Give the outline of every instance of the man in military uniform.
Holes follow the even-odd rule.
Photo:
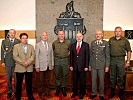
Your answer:
[[[89,70],[91,71],[92,77],[92,96],[91,94],[90,98],[95,98],[97,95],[97,77],[99,77],[99,83],[100,81],[99,87],[99,91],[100,99],[103,100],[104,100],[104,72],[108,72],[110,63],[110,52],[109,45],[107,41],[103,40],[103,32],[99,30],[97,31],[96,32],[96,40],[95,40],[91,42],[90,59],[90,66]]]
[[[60,92],[60,83],[61,83],[60,79],[62,75],[62,87],[61,85],[62,89],[62,92],[63,96],[67,96],[65,89],[66,85],[66,78],[68,71],[68,58],[70,51],[69,53],[70,49],[70,44],[69,40],[64,39],[64,32],[63,30],[59,30],[58,33],[58,39],[53,43],[54,59],[54,63],[55,61],[54,66],[54,67],[56,82],[56,91],[55,95],[58,96]]]
[[[115,36],[110,38],[109,40],[110,48],[111,63],[110,64],[110,85],[111,89],[110,96],[108,97],[112,98],[114,98],[112,97],[116,94],[114,93],[117,82],[118,82],[119,89],[119,93],[118,95],[120,99],[120,100],[124,100],[123,94],[124,84],[124,76],[125,74],[124,63],[126,68],[127,67],[130,66],[131,50],[130,44],[128,40],[124,37],[122,37],[122,28],[120,27],[116,27],[115,30]],[[127,59],[125,63],[125,61],[126,51],[127,53]]]
[[[13,46],[16,44],[20,43],[20,40],[16,39],[15,37],[16,31],[14,29],[10,29],[8,34],[9,36],[10,37],[2,41],[1,52],[1,58],[2,66],[5,66],[6,71],[7,83],[7,87],[8,93],[7,98],[11,98],[12,94],[12,72],[14,72],[15,62],[14,63],[13,56]],[[14,92],[16,92],[16,74],[14,73]]]

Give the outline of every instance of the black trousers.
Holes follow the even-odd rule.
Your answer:
[[[73,73],[73,92],[74,94],[78,94],[78,81],[79,79],[80,87],[80,94],[81,94],[85,95],[86,91],[86,72],[85,71],[81,71],[81,72],[77,70],[74,70]]]
[[[23,80],[24,75],[25,76],[26,90],[28,98],[29,99],[33,98],[32,85],[32,72],[25,72],[23,73],[16,73],[17,82],[16,89],[16,99],[19,100],[21,99],[22,86]]]

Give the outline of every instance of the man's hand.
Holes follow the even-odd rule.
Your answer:
[[[54,68],[54,65],[52,65],[51,70],[55,69]]]
[[[68,57],[70,54],[70,50],[68,53]]]
[[[5,63],[2,63],[2,66],[5,67]]]
[[[70,70],[73,71],[73,67],[70,67]]]
[[[92,70],[90,66],[89,69],[90,72]]]
[[[24,67],[27,67],[28,66],[28,62],[26,60],[23,64]]]
[[[40,70],[40,68],[36,68],[36,72],[39,72]]]
[[[84,71],[88,71],[88,68],[84,68]]]
[[[131,64],[126,62],[125,64],[125,68],[128,68],[130,65]]]
[[[109,71],[109,67],[105,67],[105,72],[108,72]]]

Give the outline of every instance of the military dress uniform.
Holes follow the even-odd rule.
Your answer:
[[[113,37],[109,39],[110,51],[111,58],[110,69],[110,87],[114,89],[115,89],[117,81],[119,86],[119,89],[122,89],[123,91],[124,87],[124,79],[125,71],[124,67],[126,52],[131,51],[131,49],[129,41],[124,37],[122,37],[118,40],[114,37]],[[117,75],[118,77],[118,81],[117,80]]]
[[[100,41],[95,40],[91,42],[90,55],[90,66],[92,70],[91,75],[92,73],[92,95],[96,95],[97,93],[97,77],[99,77],[99,83],[100,81],[99,88],[99,94],[100,96],[104,96],[104,71],[105,67],[109,67],[110,63],[110,55],[109,44],[108,42],[104,40],[100,40]]]
[[[10,39],[6,39],[2,41],[1,50],[1,59],[2,63],[5,63],[7,81],[7,87],[8,93],[10,93],[11,95],[12,91],[12,73],[14,70],[15,65],[15,61],[13,59],[13,49],[14,45],[20,43],[20,40],[15,38],[12,40]],[[14,73],[14,92],[16,92],[16,73]]]
[[[65,88],[66,86],[66,79],[68,71],[68,59],[70,48],[70,44],[69,40],[66,40],[65,38],[64,42],[61,42],[58,40],[55,41],[52,46],[53,46],[54,58],[54,69],[56,81],[56,86],[58,90],[59,93],[59,90],[60,84],[62,88]],[[62,85],[59,83],[61,83],[60,79],[61,77],[62,74]]]

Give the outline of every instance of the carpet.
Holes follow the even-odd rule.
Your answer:
[[[14,94],[12,94],[12,98],[10,99],[5,98],[7,97],[7,90],[6,85],[7,87],[6,82],[6,77],[7,76],[4,75],[0,76],[0,100],[15,100],[15,98]],[[45,97],[46,100],[79,100],[79,97],[77,96],[74,98],[70,98],[72,94],[72,91],[69,89],[67,89],[67,95],[68,96],[64,97],[60,94],[60,96],[58,97],[54,95],[55,91],[54,89],[50,91],[50,97]],[[21,100],[28,100],[26,93],[25,81],[23,81],[22,90],[22,96]],[[105,100],[120,100],[118,96],[117,95],[115,96],[111,99],[108,98],[109,94],[109,89],[106,89],[105,92],[105,97],[104,95]],[[87,90],[87,92],[83,99],[83,100],[93,100],[91,99],[87,97],[91,95],[91,90]],[[36,89],[33,89],[33,93],[35,100],[41,100],[39,97]],[[126,97],[125,95],[125,100],[133,100],[133,98],[131,97]],[[94,100],[100,100],[99,96],[97,96],[97,97],[93,99]],[[118,94],[118,89],[116,89],[116,94]],[[14,83],[15,82],[11,83],[14,84]]]

